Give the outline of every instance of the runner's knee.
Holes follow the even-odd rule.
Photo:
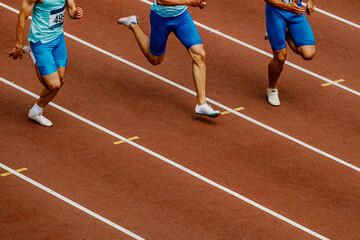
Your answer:
[[[305,60],[312,60],[314,58],[315,54],[315,46],[301,46],[303,47],[299,47],[298,49],[302,58]]]
[[[62,85],[62,82],[58,81],[50,83],[47,84],[49,90],[52,91],[56,91],[60,89]]]
[[[155,66],[160,64],[160,62],[161,64],[164,58],[164,55],[158,56],[154,56],[156,55],[149,54],[149,56],[147,56],[147,60],[153,65]]]
[[[206,53],[204,49],[200,49],[202,50],[194,51],[192,55],[193,61],[197,64],[205,63],[206,59]]]
[[[287,54],[286,50],[282,51],[274,52],[274,59],[277,63],[279,65],[284,65],[284,64],[286,60]]]
[[[50,91],[58,91],[62,86],[65,81],[65,76],[60,76],[56,79],[54,79],[52,80],[47,82],[47,85]]]
[[[304,60],[308,60],[308,61],[313,59],[315,56],[315,50],[313,51],[308,51],[301,54],[301,55]]]
[[[155,66],[160,64],[162,61],[162,60],[158,58],[159,59],[156,59],[148,58],[148,60],[151,64]]]

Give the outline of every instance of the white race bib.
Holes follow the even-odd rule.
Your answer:
[[[49,24],[50,28],[54,28],[63,25],[64,18],[65,14],[65,4],[62,8],[50,11],[50,13]]]

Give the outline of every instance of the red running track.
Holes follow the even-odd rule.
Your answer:
[[[69,66],[66,84],[54,102],[124,137],[140,136],[135,142],[244,196],[330,239],[357,239],[360,234],[360,200],[359,172],[345,166],[233,114],[225,115],[215,120],[194,116],[195,97],[73,40],[66,37],[69,56]],[[29,168],[23,174],[146,239],[311,239],[315,237],[128,144],[113,145],[115,138],[52,107],[46,108],[46,115],[55,123],[53,128],[43,128],[29,121],[25,115],[34,102],[33,98],[1,82],[0,115],[2,125],[0,162],[14,169]],[[273,108],[266,103],[266,71],[269,58],[199,27],[208,55],[207,96],[231,108],[244,107],[242,113],[355,166],[360,167],[359,111],[358,96],[335,86],[321,87],[324,81],[287,66],[280,80],[281,108]],[[12,175],[0,178],[1,230],[3,239],[128,239],[125,234]],[[99,7],[97,3],[77,0],[78,5],[84,7],[85,19],[76,22],[66,19],[64,30],[86,41],[188,88],[193,89],[190,57],[175,37],[169,39],[165,63],[153,68],[142,56],[130,31],[115,24],[118,17],[137,13],[144,31],[149,31],[149,6],[141,1],[106,1]],[[288,60],[332,80],[346,79],[342,84],[356,91],[360,90],[359,76],[360,30],[318,13],[309,18],[317,39],[317,56],[312,62],[304,62],[292,53]],[[221,2],[211,1],[205,10],[190,9],[195,20],[270,53],[270,46],[262,38],[264,30],[264,2],[245,2],[240,4],[225,0]],[[2,53],[0,57],[0,76],[37,94],[42,89],[37,80],[30,60],[25,56],[22,61],[12,61],[5,55],[14,46],[16,14],[0,6],[0,40]],[[339,4],[332,0],[317,4],[320,8],[359,24],[358,12],[360,5],[356,0]],[[1,2],[18,9],[18,3],[7,0]]]

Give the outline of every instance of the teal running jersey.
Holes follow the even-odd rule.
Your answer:
[[[41,40],[41,43],[47,43],[55,39],[60,36],[63,32],[63,24],[65,12],[65,4],[66,0],[45,0],[44,3],[36,4],[33,9],[33,13],[29,36],[28,41],[35,43]]]
[[[175,17],[181,15],[187,8],[188,7],[184,5],[172,6],[164,6],[157,4],[157,2],[158,1],[154,0],[154,4],[151,6],[151,10],[155,12],[160,16],[163,17]]]

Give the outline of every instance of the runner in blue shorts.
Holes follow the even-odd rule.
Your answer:
[[[268,102],[274,106],[280,106],[280,101],[278,95],[277,83],[284,66],[287,54],[287,49],[286,42],[295,53],[299,55],[305,60],[312,60],[315,55],[315,40],[313,32],[304,14],[306,12],[310,15],[314,10],[313,0],[307,0],[307,7],[303,8],[301,0],[265,0],[266,4],[266,20],[267,36],[270,42],[273,52],[273,58],[270,62],[268,68],[269,86],[267,90]]]
[[[158,65],[163,61],[169,34],[173,32],[176,36],[187,49],[193,61],[192,67],[193,73],[193,77],[197,94],[197,103],[194,111],[198,114],[210,117],[218,117],[220,113],[218,110],[214,111],[206,101],[205,91],[206,73],[205,53],[202,41],[190,14],[187,10],[187,6],[204,8],[206,5],[206,0],[188,0],[186,5],[182,5],[185,1],[175,0],[155,0],[151,8],[150,16],[151,30],[150,38],[144,34],[138,24],[138,17],[134,15],[129,17],[119,19],[118,24],[126,26],[132,30],[142,52],[150,63],[154,65]]]
[[[66,8],[71,19],[80,19],[83,15],[83,10],[75,5],[74,0],[23,0],[17,23],[17,36],[16,47],[8,55],[14,59],[22,58],[23,52],[29,54],[34,63],[38,77],[44,88],[41,93],[39,98],[35,104],[30,110],[28,114],[29,118],[39,123],[40,125],[50,127],[53,123],[42,115],[43,109],[49,102],[53,100],[64,83],[68,57],[64,37],[63,28],[63,24]],[[29,37],[30,46],[23,46],[23,38],[26,19],[30,16],[31,12],[33,13]]]

